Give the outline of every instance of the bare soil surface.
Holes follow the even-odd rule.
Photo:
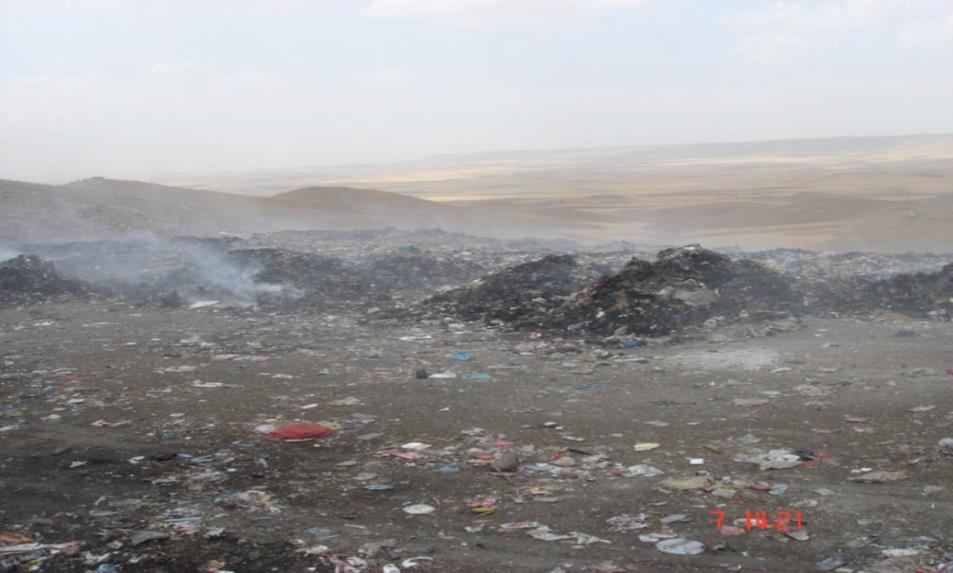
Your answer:
[[[32,563],[37,571],[370,571],[495,572],[815,571],[823,559],[841,557],[841,571],[940,571],[953,555],[953,458],[938,447],[939,440],[953,436],[953,382],[948,374],[953,324],[882,313],[872,319],[805,318],[802,328],[767,337],[749,337],[740,326],[671,344],[609,349],[522,333],[501,334],[476,323],[372,321],[347,315],[282,314],[213,308],[164,310],[106,301],[0,309],[0,529],[40,543],[80,542],[79,548],[39,549]],[[332,436],[296,444],[266,440],[264,431],[296,422],[321,422],[335,429]],[[802,516],[801,541],[773,528],[746,527],[745,515],[761,511],[774,526],[782,511]],[[738,458],[783,449],[796,460],[788,469],[764,469]],[[646,535],[700,541],[699,554],[668,554]],[[888,472],[885,484],[851,481]],[[717,511],[738,528],[717,530]],[[456,377],[417,379],[417,369]],[[404,510],[423,503],[433,512],[414,515]],[[664,473],[641,477],[647,465]]]

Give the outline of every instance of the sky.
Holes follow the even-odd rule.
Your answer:
[[[127,178],[404,160],[442,153],[731,141],[832,136],[953,132],[953,0],[33,0],[0,0],[0,178],[56,183],[96,175]]]

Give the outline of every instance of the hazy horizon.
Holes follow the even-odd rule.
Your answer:
[[[152,183],[182,187],[190,187],[190,185],[174,183],[180,178],[212,178],[220,176],[246,177],[257,173],[266,174],[276,173],[287,175],[297,170],[305,174],[346,172],[353,168],[356,173],[348,178],[359,178],[359,170],[368,168],[380,170],[424,163],[458,160],[464,164],[487,157],[516,156],[523,154],[541,155],[571,153],[601,152],[643,149],[648,150],[660,150],[686,148],[702,150],[707,147],[783,144],[795,144],[799,142],[852,141],[934,138],[953,138],[952,132],[874,134],[865,136],[851,135],[835,135],[815,137],[692,142],[659,144],[623,144],[600,146],[577,147],[476,149],[456,152],[436,153],[411,157],[377,160],[303,164],[278,164],[262,167],[251,165],[216,170],[168,171],[132,176],[123,176],[110,172],[92,172],[65,179],[60,178],[49,180],[12,178],[0,173],[0,179],[52,185],[62,185],[90,179],[122,180]],[[323,181],[315,185],[339,185],[333,181]],[[280,186],[275,188],[275,194],[288,190]],[[234,193],[231,189],[224,188],[215,190],[227,193]],[[843,150],[850,153],[852,149],[848,147]],[[347,180],[340,184],[347,187]],[[365,189],[374,185],[364,184]]]
[[[953,54],[953,0],[879,0],[680,2],[653,0],[433,0],[144,2],[139,0],[0,1],[0,178],[60,182],[97,175],[148,180],[159,175],[391,162],[460,153],[591,148],[953,132],[953,76],[937,68]]]

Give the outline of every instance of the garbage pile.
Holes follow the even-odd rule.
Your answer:
[[[34,255],[21,255],[0,263],[0,306],[35,303],[72,297],[87,297],[90,293],[88,286],[79,280],[62,278],[53,263],[44,260]]]
[[[375,231],[309,231],[262,234],[247,238],[142,237],[58,244],[21,246],[18,251],[34,254],[55,264],[59,277],[77,278],[87,291],[95,285],[96,293],[146,305],[173,308],[214,301],[222,307],[260,307],[288,312],[356,309],[364,314],[374,308],[391,317],[450,315],[519,329],[603,335],[662,335],[716,318],[773,318],[777,312],[806,312],[819,315],[865,314],[889,310],[939,318],[951,318],[950,256],[935,254],[817,253],[793,248],[727,256],[695,246],[664,250],[656,256],[637,245],[613,244],[590,247],[552,242],[502,241],[434,230],[413,231],[379,230]],[[5,293],[4,304],[35,300],[14,286],[17,295]]]
[[[927,315],[939,318],[948,318],[953,315],[953,264],[948,264],[936,273],[902,274],[873,283],[867,290],[870,296],[877,301],[880,307],[915,315]]]
[[[309,252],[315,249],[342,257],[354,253],[385,253],[393,250],[394,246],[412,245],[427,251],[478,251],[538,253],[542,251],[569,251],[579,247],[574,241],[560,239],[501,239],[435,229],[402,230],[391,228],[351,230],[293,230],[254,234],[245,241],[249,246],[283,248],[299,251]]]
[[[901,254],[858,252],[839,253],[831,252],[817,252],[801,249],[778,248],[764,251],[742,253],[744,258],[760,262],[770,269],[795,277],[799,280],[809,280],[854,277],[868,277],[872,279],[881,279],[900,274],[922,272],[935,272],[951,261],[951,255],[928,253],[909,253]]]
[[[103,266],[99,276],[142,280],[156,288],[189,287],[164,296],[163,308],[102,299],[101,281],[91,303],[4,310],[0,332],[8,348],[0,367],[0,492],[4,500],[0,530],[0,571],[303,571],[367,573],[424,573],[526,569],[548,573],[786,570],[953,573],[953,543],[948,536],[949,470],[953,465],[953,413],[946,406],[953,368],[943,348],[953,333],[953,322],[812,317],[802,330],[773,340],[745,333],[780,321],[748,321],[802,308],[804,293],[822,294],[813,281],[692,246],[632,259],[633,250],[563,255],[470,249],[455,254],[394,245],[388,235],[371,247],[301,242],[302,251],[243,243],[188,249],[159,245],[137,259],[135,247],[74,246],[53,263],[62,277],[87,264]],[[891,304],[915,314],[943,307],[953,267],[898,278],[831,276],[823,302],[880,310]],[[514,334],[457,320],[394,320],[369,311],[379,298],[460,280],[478,271],[470,263],[497,272],[410,308],[427,314],[445,310],[524,327]],[[304,312],[224,311],[216,289],[260,293],[269,284],[297,293]],[[673,346],[632,333],[659,332],[675,327],[690,334]],[[857,290],[835,288],[845,278],[858,279]],[[319,305],[337,305],[332,313],[310,312]]]
[[[857,252],[845,253],[820,253],[798,249],[774,249],[743,255],[791,278],[792,285],[803,297],[805,309],[814,314],[866,314],[882,310],[893,310],[920,315],[948,316],[946,307],[953,290],[946,285],[949,274],[948,266],[953,256],[940,254],[890,254]]]
[[[482,274],[484,267],[464,259],[440,256],[410,247],[395,252],[374,256],[362,261],[353,261],[311,252],[301,252],[279,248],[238,249],[229,252],[230,257],[240,268],[256,270],[250,277],[255,283],[277,287],[259,295],[258,304],[292,310],[362,305],[374,305],[390,301],[396,295],[419,295],[441,286],[465,283]]]
[[[486,276],[474,285],[445,292],[430,298],[426,303],[431,308],[449,314],[453,314],[469,320],[481,320],[486,322],[504,324],[517,328],[539,327],[549,321],[549,314],[575,292],[603,274],[607,270],[590,266],[579,265],[574,257],[569,255],[548,255],[540,259],[520,264]]]
[[[806,309],[816,315],[828,314],[839,315],[850,314],[861,315],[884,311],[895,311],[913,316],[926,317],[948,321],[953,315],[953,263],[935,272],[904,273],[881,279],[875,279],[868,276],[848,276],[825,279],[807,279],[796,282],[796,287],[803,296]]]
[[[277,288],[258,294],[257,302],[267,307],[300,310],[308,308],[326,308],[331,305],[372,297],[376,294],[374,286],[343,259],[312,253],[305,253],[277,248],[261,248],[257,249],[239,249],[230,251],[229,256],[239,267],[255,271],[251,278],[256,284],[273,285]]]
[[[655,262],[635,258],[619,273],[605,278],[574,296],[571,300],[553,313],[551,325],[565,328],[570,331],[582,331],[605,335],[664,335],[687,326],[698,325],[715,316],[737,317],[743,313],[752,317],[777,318],[799,310],[800,300],[787,279],[753,261],[737,260],[695,245],[660,251]]]
[[[468,283],[486,273],[486,268],[472,261],[459,257],[442,256],[422,250],[413,246],[406,246],[394,252],[372,257],[362,264],[361,268],[375,285],[388,289],[399,290],[411,290],[441,287],[447,285],[456,285]]]
[[[348,283],[352,278],[345,262],[339,258],[275,248],[261,248],[259,249],[239,249],[230,251],[229,256],[241,267],[256,270],[252,277],[256,282],[288,285],[303,289],[320,288],[331,290],[342,288],[348,289],[352,288]]]
[[[189,237],[167,238],[142,236],[123,239],[25,246],[26,251],[54,261],[62,276],[74,277],[95,285],[101,293],[146,305],[158,302],[161,306],[172,307],[163,301],[175,296],[194,301],[212,299],[247,304],[252,303],[259,289],[250,277],[256,270],[242,269],[227,260],[226,248],[239,240],[227,237],[210,239]]]

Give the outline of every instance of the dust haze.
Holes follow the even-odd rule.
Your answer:
[[[953,573],[953,406],[953,77],[938,71],[953,55],[953,5],[946,1],[661,2],[654,0],[482,0],[311,2],[280,0],[185,2],[0,0],[0,572],[600,573],[744,571],[870,573]]]

